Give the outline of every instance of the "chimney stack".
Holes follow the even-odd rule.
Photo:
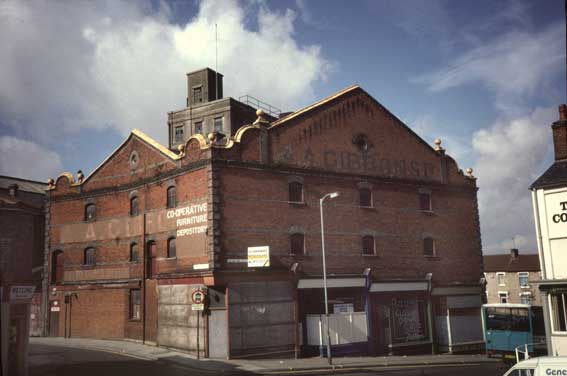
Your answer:
[[[510,254],[511,258],[515,259],[518,258],[519,252],[520,251],[516,248],[514,248],[510,250]]]
[[[559,106],[559,120],[552,124],[553,139],[555,155],[555,161],[563,160],[567,159],[567,104],[563,104]]]

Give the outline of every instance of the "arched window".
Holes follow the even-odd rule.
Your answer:
[[[93,247],[89,247],[84,250],[84,265],[88,265],[90,266],[95,265],[95,250]]]
[[[176,199],[176,187],[174,186],[172,186],[167,189],[167,208],[172,208],[176,207],[177,204]]]
[[[64,264],[63,257],[63,253],[61,250],[57,250],[52,253],[51,276],[51,283],[57,283],[62,281],[63,277],[63,270]]]
[[[130,199],[130,215],[133,216],[137,216],[139,213],[138,198],[139,197],[135,196]]]
[[[96,207],[94,203],[90,203],[85,206],[85,213],[84,220],[87,221],[91,221],[95,219],[96,215]]]
[[[289,184],[289,201],[291,202],[302,203],[303,201],[303,186],[301,183],[297,182],[292,182],[290,183]]]
[[[139,260],[138,246],[137,243],[131,243],[130,248],[130,261],[133,262],[138,262]]]
[[[369,235],[365,236],[363,236],[362,241],[362,254],[365,255],[374,255],[375,253],[375,240],[373,236]]]
[[[423,251],[424,255],[429,256],[435,256],[435,242],[433,238],[431,237],[425,237],[423,241]]]
[[[359,188],[359,205],[362,207],[372,207],[372,193],[370,189],[365,188],[361,188],[360,190]]]
[[[170,258],[175,258],[176,256],[176,239],[174,238],[170,238],[168,239],[167,250],[167,257]]]
[[[290,253],[294,255],[303,255],[305,252],[305,247],[304,234],[299,233],[295,233],[290,235]]]

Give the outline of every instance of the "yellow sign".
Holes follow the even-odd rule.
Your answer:
[[[260,246],[256,247],[248,247],[248,267],[269,267],[270,265],[269,246]]]

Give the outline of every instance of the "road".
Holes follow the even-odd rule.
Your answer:
[[[30,376],[80,375],[85,376],[123,376],[127,375],[146,376],[158,375],[167,376],[210,375],[214,374],[231,375],[253,375],[237,369],[225,368],[218,372],[204,371],[199,369],[171,364],[160,361],[150,361],[123,355],[112,353],[75,348],[31,344],[29,357],[30,369]],[[364,376],[376,375],[391,376],[485,376],[501,376],[507,368],[499,363],[484,364],[461,366],[439,366],[396,369],[377,368],[346,372],[336,371],[331,374],[335,375]],[[269,373],[278,376],[292,375],[296,376],[310,374],[305,372],[295,372],[293,373]]]

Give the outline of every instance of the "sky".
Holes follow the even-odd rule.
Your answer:
[[[167,112],[184,108],[186,95],[185,73],[207,66],[216,67],[224,76],[224,95],[237,98],[248,93],[287,112],[298,109],[353,84],[358,84],[431,144],[439,136],[448,154],[455,158],[462,170],[472,166],[477,180],[483,250],[485,254],[504,253],[515,247],[526,253],[537,252],[529,185],[553,162],[551,123],[558,119],[558,105],[566,102],[565,13],[563,0],[488,0],[466,1],[442,0],[277,0],[222,0],[52,1],[0,0],[0,174],[45,181],[65,171],[90,173],[136,127],[166,145]],[[218,62],[215,58],[215,23],[218,37]]]

